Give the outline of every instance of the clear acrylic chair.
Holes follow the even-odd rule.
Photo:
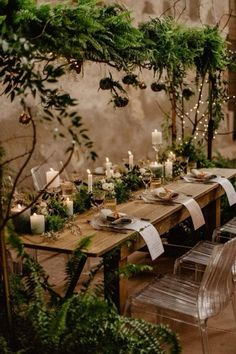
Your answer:
[[[154,320],[154,316],[159,316],[162,318],[169,318],[173,320],[180,321],[193,325],[198,326],[200,331],[203,354],[209,354],[209,349],[207,327],[207,320],[212,317],[219,314],[231,300],[235,318],[236,320],[236,310],[233,293],[233,279],[231,270],[236,256],[236,238],[224,244],[220,244],[215,247],[211,255],[202,279],[200,283],[190,280],[175,274],[165,275],[162,278],[156,279],[130,300],[130,312],[133,317],[142,317],[144,313]]]
[[[200,280],[207,265],[214,248],[218,243],[223,243],[227,242],[236,236],[236,217],[234,217],[224,225],[220,227],[215,229],[212,236],[212,241],[200,241],[193,247],[188,251],[178,258],[176,259],[174,267],[174,273],[179,274],[185,270],[190,271],[194,271],[196,281]],[[235,261],[232,270],[235,279],[236,281],[236,259]]]

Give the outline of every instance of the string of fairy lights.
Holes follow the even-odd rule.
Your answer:
[[[198,102],[188,111],[183,114],[178,114],[181,119],[181,123],[184,131],[186,127],[186,119],[188,119],[191,123],[196,125],[195,131],[193,135],[194,140],[206,138],[208,133],[208,119],[207,108],[202,112],[202,108],[209,104],[209,100],[204,101],[203,98],[204,90],[203,84],[210,83],[207,78],[204,83],[199,83],[198,94],[199,92]],[[77,73],[81,73],[81,68],[82,62],[74,59],[69,60],[71,70],[74,69]],[[232,96],[227,96],[221,103],[216,103],[221,106],[231,100],[236,98],[235,94]],[[228,52],[229,56],[225,59],[229,60],[235,56],[236,56],[236,52],[229,49]],[[215,139],[218,132],[217,130],[214,130],[213,139]],[[212,105],[213,107],[217,104],[213,101]],[[194,119],[190,118],[194,112]],[[180,141],[183,139],[179,136],[178,140]],[[198,118],[199,114],[201,116]],[[181,97],[181,95],[178,96]]]
[[[200,118],[197,119],[197,124],[200,127],[196,126],[195,132],[193,136],[194,140],[201,139],[199,138],[204,138],[207,136],[208,128],[208,119],[207,108],[205,108],[205,112],[201,113],[201,107],[205,107],[202,105],[209,104],[209,100],[204,101],[202,97],[203,95],[202,89],[204,84],[200,83],[198,91],[200,95],[197,103],[185,113],[180,115],[182,126],[183,124],[183,130],[186,126],[186,118],[189,119],[192,124],[194,124],[194,120],[191,119],[191,115],[194,113],[195,116],[201,114]],[[233,96],[228,96],[223,100],[221,105],[226,103],[231,100],[236,98],[236,95],[231,95]],[[216,129],[214,132],[213,139],[215,139],[218,132]],[[213,101],[212,105],[213,107],[217,104]],[[180,136],[178,139],[180,142],[182,139]],[[208,79],[204,82],[208,83]]]

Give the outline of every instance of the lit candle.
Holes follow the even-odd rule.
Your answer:
[[[16,232],[23,233],[29,233],[30,231],[30,219],[31,209],[29,208],[22,212],[21,214],[17,215],[21,211],[26,207],[19,204],[17,205],[18,206],[11,209],[11,214],[13,217],[12,219],[14,227]]]
[[[129,158],[128,162],[129,166],[129,169],[132,169],[133,167],[133,162],[134,164],[133,160],[134,162],[133,157],[133,153],[132,155],[131,151],[128,151]]]
[[[44,215],[39,215],[35,213],[31,216],[30,215],[30,220],[31,230],[32,234],[40,234],[44,233],[45,229],[45,219]]]
[[[66,212],[68,216],[72,216],[73,214],[73,201],[71,200],[67,197],[66,202],[65,200]]]
[[[111,169],[112,163],[110,162],[108,157],[106,157],[106,164],[105,162],[106,174],[107,178],[111,178]]]
[[[165,177],[168,178],[172,178],[173,172],[173,162],[169,160],[168,159],[165,163]]]
[[[173,161],[175,161],[176,157],[174,153],[171,151],[170,151],[168,156],[168,160]]]
[[[53,168],[50,168],[50,170],[46,172],[46,181],[48,185],[50,182],[49,188],[56,188],[60,186],[60,181],[59,172],[54,170]],[[54,178],[55,176],[55,180]]]
[[[91,193],[93,188],[93,177],[89,169],[87,170],[88,176],[88,192]]]
[[[152,144],[155,145],[160,145],[162,142],[162,134],[159,130],[158,132],[156,128],[152,133]]]

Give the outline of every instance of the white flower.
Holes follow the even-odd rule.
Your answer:
[[[113,175],[113,177],[117,179],[121,177],[121,174],[119,172],[115,172]]]
[[[102,184],[102,189],[106,191],[113,191],[114,189],[114,185],[115,184],[106,182]]]
[[[146,169],[144,168],[140,168],[140,170],[139,170],[142,175],[146,172]]]

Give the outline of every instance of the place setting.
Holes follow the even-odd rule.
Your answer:
[[[163,205],[176,205],[181,204],[185,206],[189,212],[192,219],[193,225],[195,230],[196,230],[205,224],[205,220],[201,209],[198,203],[191,196],[181,192],[179,194],[178,192],[165,187],[161,187],[154,189],[150,189],[149,191],[145,191],[141,196],[142,200],[146,203],[150,203],[155,204],[155,203]]]
[[[126,215],[125,213],[121,213],[117,211],[113,211],[110,209],[104,208],[99,211],[99,213],[96,213],[90,221],[90,224],[93,228],[103,230],[109,230],[113,232],[125,233],[129,232],[127,226],[132,224],[133,223],[135,219],[131,217]]]
[[[185,182],[190,183],[198,183],[202,184],[217,183],[221,185],[225,192],[230,206],[234,205],[236,202],[236,193],[233,184],[226,178],[222,176],[220,176],[209,171],[205,171],[194,169],[192,169],[191,172],[182,177]]]
[[[192,169],[191,172],[190,172],[183,176],[182,177],[184,180],[185,181],[189,183],[210,183],[214,182],[214,179],[218,176],[208,171],[203,171],[195,169]]]
[[[100,210],[100,212],[94,215],[90,221],[90,225],[95,229],[109,231],[122,234],[131,231],[136,231],[141,235],[145,242],[149,251],[150,255],[153,260],[160,256],[164,251],[162,243],[161,238],[157,230],[148,220],[128,215],[117,211],[113,211],[105,208]]]
[[[179,193],[178,193],[173,190],[169,189],[165,187],[160,187],[158,188],[151,189],[145,190],[146,191],[141,194],[142,201],[143,200],[146,202],[154,203],[158,203],[171,204],[175,202],[179,196]]]

